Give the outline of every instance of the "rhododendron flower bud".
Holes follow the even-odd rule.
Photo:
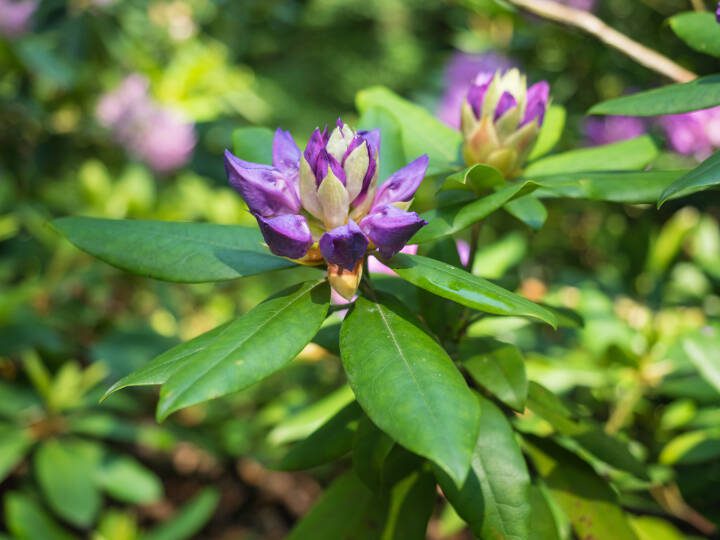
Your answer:
[[[497,168],[509,179],[518,175],[525,160],[536,140],[548,106],[549,98],[549,84],[544,81],[534,84],[528,88],[525,77],[515,68],[503,73],[479,73],[469,91],[461,111],[461,128],[464,138],[463,155],[467,164],[484,163]]]
[[[267,245],[274,254],[290,258],[302,264],[327,264],[329,284],[342,296],[350,300],[355,293],[362,275],[362,263],[367,253],[376,252],[386,259],[401,250],[407,242],[426,222],[415,213],[407,210],[428,166],[428,156],[422,156],[396,172],[378,189],[379,131],[355,131],[338,119],[337,126],[332,131],[316,129],[302,153],[289,133],[279,129],[275,134],[272,165],[245,162],[226,150],[225,165],[230,183],[241,195],[256,218]]]

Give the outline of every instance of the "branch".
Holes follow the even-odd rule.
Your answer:
[[[625,54],[644,66],[670,78],[677,82],[687,82],[697,78],[696,74],[684,68],[658,52],[639,43],[610,27],[592,13],[562,5],[552,0],[507,0],[507,1],[536,15],[553,21],[576,27],[596,37],[601,41]]]
[[[700,11],[698,12],[706,11],[706,7],[704,3],[704,0],[691,0],[691,3],[695,11]]]

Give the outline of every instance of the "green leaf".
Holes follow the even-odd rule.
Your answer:
[[[531,380],[528,385],[527,403],[527,407],[530,411],[546,420],[552,427],[561,433],[568,435],[574,435],[583,431],[582,426],[572,418],[572,414],[557,396],[541,385]]]
[[[373,501],[373,494],[353,473],[347,473],[334,481],[323,494],[310,511],[304,516],[287,537],[286,540],[376,540],[380,537],[381,525],[373,520],[369,519],[368,511]]]
[[[670,441],[662,450],[659,457],[659,462],[666,465],[683,464],[693,464],[715,462],[720,458],[720,429],[707,429],[687,432],[677,436]]]
[[[720,185],[720,152],[717,152],[704,161],[697,167],[681,177],[665,188],[658,198],[658,207],[672,198],[678,198],[709,189]]]
[[[673,84],[651,90],[617,98],[597,104],[590,109],[589,114],[644,116],[651,116],[682,113],[708,108],[720,105],[720,75],[710,75],[687,83]]]
[[[523,176],[527,178],[542,176],[580,172],[605,171],[636,170],[642,169],[658,156],[658,151],[650,136],[645,135],[636,138],[600,146],[570,151],[547,157],[531,164],[524,172]]]
[[[379,514],[387,513],[383,532],[379,540],[425,540],[427,536],[427,525],[432,513],[437,497],[434,478],[432,474],[426,471],[418,471],[406,477],[393,486],[387,502],[383,501],[376,507]]]
[[[533,229],[538,230],[542,228],[548,216],[547,210],[543,204],[538,200],[534,194],[530,194],[511,201],[504,206],[506,211]]]
[[[372,301],[362,297],[358,298],[343,324],[340,341],[342,361],[350,384],[361,406],[376,425],[408,449],[435,462],[459,485],[463,482],[468,471],[478,429],[479,409],[476,399],[442,347],[417,326],[416,318],[390,298],[383,296],[381,301]]]
[[[693,49],[699,52],[711,55],[716,57],[720,57],[720,35],[718,32],[718,24],[714,14],[707,12],[699,12],[691,11],[678,14],[669,19],[670,26],[677,36]]]
[[[642,172],[602,172],[572,173],[535,177],[531,180],[542,187],[535,194],[541,198],[556,198],[585,199],[633,204],[655,202],[663,191],[684,174],[684,171],[644,171]]]
[[[720,350],[720,336],[715,328],[711,327],[707,327],[702,331],[684,339],[682,345],[684,350],[703,378],[720,392],[720,357],[717,352]]]
[[[461,344],[460,355],[463,367],[467,370],[475,382],[487,390],[504,403],[519,412],[524,411],[528,390],[528,382],[526,376],[524,359],[519,349],[513,345],[493,340],[488,340],[483,343],[484,347],[478,352],[477,340],[469,340]]]
[[[359,420],[363,416],[362,411],[356,402],[351,402],[309,436],[305,439],[295,444],[281,460],[279,468],[285,470],[299,470],[308,469],[328,463],[340,458],[352,449]]]
[[[51,439],[39,446],[34,457],[34,469],[42,492],[52,510],[59,516],[70,523],[79,527],[89,527],[94,521],[101,506],[101,495],[95,483],[95,475],[102,456],[101,448],[95,444],[76,440],[63,440]]]
[[[270,129],[263,127],[244,127],[236,129],[233,133],[233,153],[238,157],[243,160],[256,163],[268,164],[272,164],[272,151],[274,134]]]
[[[271,444],[280,445],[306,438],[325,423],[344,407],[354,400],[354,394],[348,385],[344,386],[278,423],[268,435],[268,440]]]
[[[538,186],[531,182],[511,183],[491,194],[469,203],[463,202],[440,208],[427,212],[422,215],[429,223],[414,235],[410,243],[423,243],[457,233],[488,216],[495,211],[501,208],[510,201],[528,194],[535,190]]]
[[[140,540],[184,540],[192,538],[199,532],[211,517],[217,506],[220,498],[219,494],[215,489],[206,488],[187,503],[170,519],[158,527],[142,535]]]
[[[391,438],[375,426],[368,417],[364,416],[360,421],[353,446],[353,470],[360,480],[374,491],[379,491],[383,478],[383,465],[395,444]]]
[[[119,455],[107,456],[96,473],[96,482],[98,486],[112,497],[122,502],[134,504],[147,504],[158,501],[163,496],[163,489],[161,481],[155,473],[145,467],[133,458],[129,456]]]
[[[372,107],[382,107],[394,114],[397,124],[401,127],[404,152],[407,159],[411,160],[423,154],[427,154],[430,158],[428,174],[433,174],[453,169],[458,161],[460,146],[462,142],[462,137],[460,133],[444,124],[428,111],[421,107],[401,97],[392,91],[384,87],[377,86],[360,91],[356,97],[356,104],[359,111],[363,113]]]
[[[408,162],[403,149],[402,128],[391,111],[381,105],[377,105],[366,108],[358,121],[358,128],[366,130],[380,129],[381,133],[380,155],[378,176],[380,184],[396,171],[405,166]]]
[[[286,366],[315,335],[325,318],[329,305],[329,287],[325,281],[312,281],[292,287],[258,305],[245,315],[173,348],[157,357],[146,366],[115,383],[107,392],[106,396],[127,386],[162,385],[157,412],[158,419],[162,420],[176,410],[245,389]]]
[[[631,453],[626,443],[619,439],[607,433],[600,428],[591,424],[583,427],[583,432],[572,434],[572,439],[582,449],[579,453],[581,458],[585,458],[583,451],[588,453],[594,458],[614,468],[631,474],[638,478],[645,480],[649,479],[645,465]]]
[[[133,220],[115,220],[85,217],[65,217],[53,221],[52,226],[80,249],[114,266],[132,273],[167,281],[190,283],[220,281],[295,266],[291,261],[272,255],[264,245],[259,229],[229,225]]]
[[[531,525],[530,529],[529,540],[561,540],[561,539],[552,509],[542,489],[535,485],[531,485],[530,490],[529,497],[531,509],[530,516],[530,521]]]
[[[562,136],[567,115],[565,109],[559,105],[551,105],[547,111],[537,141],[528,158],[528,161],[534,161],[551,151],[559,141]]]
[[[26,495],[16,492],[9,492],[5,497],[4,503],[5,511],[5,523],[9,531],[16,540],[73,540],[74,536],[63,530],[41,507],[35,500]]]
[[[462,487],[458,489],[444,473],[438,471],[438,480],[448,500],[478,538],[513,538],[524,539],[529,537],[531,505],[529,497],[530,479],[526,464],[509,423],[501,411],[490,401],[477,395],[481,408],[480,430],[472,460],[471,472]]]
[[[7,424],[0,424],[0,484],[8,476],[13,469],[23,458],[34,442],[28,430],[19,426]]]
[[[631,516],[630,523],[640,540],[686,540],[688,537],[679,530],[671,523],[665,520],[656,517],[648,516]],[[714,25],[716,24],[713,18]]]
[[[625,514],[617,503],[614,492],[606,482],[593,471],[591,467],[572,454],[548,442],[533,438],[531,442],[526,440],[526,449],[536,469],[549,488],[553,498],[563,510],[570,520],[578,538],[592,538],[596,540],[638,540],[628,522]]]
[[[519,316],[537,319],[556,327],[556,317],[552,312],[518,295],[500,287],[482,278],[473,275],[453,266],[427,257],[399,254],[386,262],[400,277],[421,288],[448,299],[476,310],[499,315]]]
[[[506,181],[502,173],[493,167],[485,164],[476,164],[461,171],[452,174],[446,177],[441,187],[442,190],[466,190],[471,191],[479,195],[487,191],[503,185]]]

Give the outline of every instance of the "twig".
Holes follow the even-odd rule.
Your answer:
[[[625,54],[642,65],[668,77],[677,82],[687,82],[697,78],[697,74],[684,68],[658,52],[637,42],[607,25],[592,13],[562,5],[552,0],[507,0],[511,3],[541,17],[581,29],[597,38],[601,41]]]
[[[704,1],[705,0],[691,0],[692,7],[693,7],[695,11],[700,11],[698,12],[706,11],[706,7]]]
[[[693,508],[684,500],[678,487],[674,482],[667,485],[655,486],[650,488],[650,492],[657,502],[670,514],[688,523],[707,536],[711,536],[717,532],[717,526],[702,515]]]

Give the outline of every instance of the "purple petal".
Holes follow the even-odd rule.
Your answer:
[[[484,102],[485,95],[494,77],[494,73],[490,72],[480,72],[477,76],[475,80],[470,87],[467,96],[467,100],[471,107],[474,113],[476,118],[480,118],[482,114],[483,100]]]
[[[313,242],[312,236],[305,217],[300,215],[293,215],[289,214],[265,219],[261,216],[256,216],[262,234],[271,252],[277,255],[295,259],[299,259],[305,255]]]
[[[226,149],[225,154],[225,168],[230,183],[241,195],[253,214],[265,217],[287,214],[294,214],[299,212],[300,206],[299,196],[294,187],[290,185],[280,171],[268,165],[252,163],[241,160]]]
[[[496,107],[494,118],[495,122],[500,118],[509,110],[517,106],[517,101],[515,97],[509,92],[505,91],[501,96]]]
[[[359,131],[358,134],[360,136],[367,142],[368,146],[371,151],[371,156],[376,158],[379,154],[380,150],[381,138],[381,133],[379,129],[374,129],[372,130],[367,130]]]
[[[326,142],[327,144],[326,130],[322,131],[316,128],[313,132],[308,142],[304,152],[305,157],[314,172],[316,164],[321,153],[325,148]]]
[[[527,102],[524,116],[519,126],[525,125],[536,119],[538,120],[538,125],[542,125],[549,98],[550,89],[549,84],[544,80],[533,85],[528,89],[527,96]]]
[[[428,223],[416,213],[401,210],[391,205],[386,205],[376,210],[361,221],[360,225],[362,229],[376,246],[383,257],[388,258],[400,251],[415,233]]]
[[[273,165],[280,170],[287,171],[297,172],[301,153],[290,132],[278,128],[275,133],[273,144]]]
[[[346,269],[354,269],[356,265],[364,256],[369,243],[367,238],[362,231],[354,221],[349,220],[348,224],[336,228],[326,233],[320,238],[319,245],[322,254],[328,263],[334,264]]]
[[[429,161],[428,155],[423,155],[393,174],[386,181],[379,189],[373,202],[373,209],[392,203],[408,201],[413,197],[425,175]]]

